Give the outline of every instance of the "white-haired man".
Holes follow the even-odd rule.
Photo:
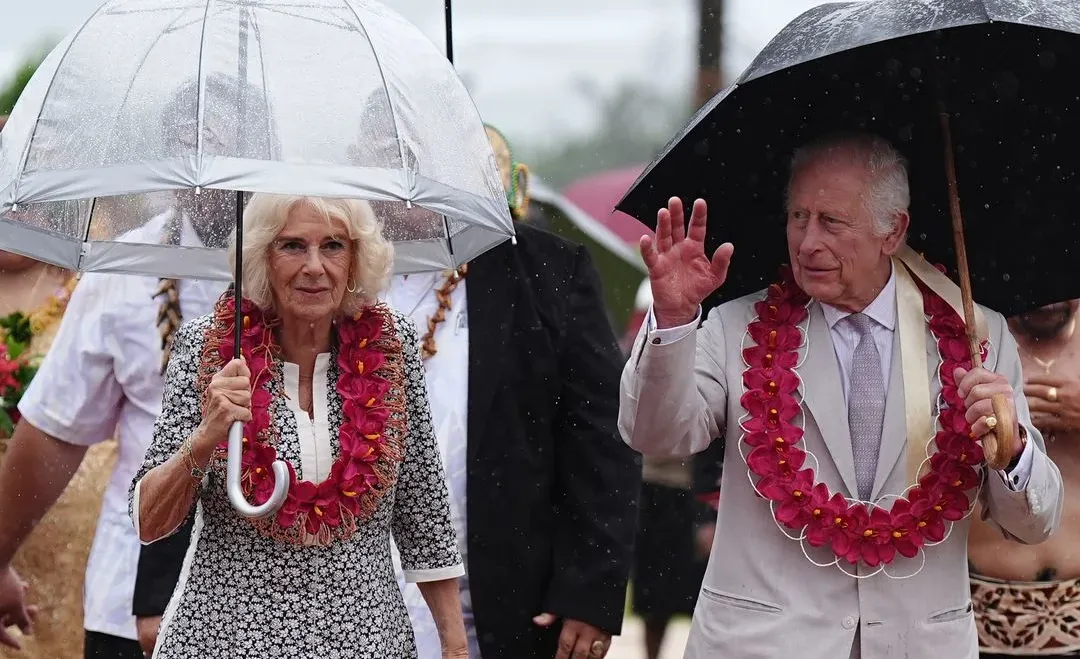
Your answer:
[[[906,247],[908,193],[905,161],[887,142],[869,135],[827,137],[800,150],[793,160],[787,198],[787,241],[791,266],[769,290],[720,305],[697,330],[701,301],[724,283],[734,247],[725,243],[709,258],[704,251],[706,203],[697,199],[686,230],[679,199],[660,211],[656,238],[642,237],[641,247],[653,290],[653,307],[622,376],[620,425],[625,441],[646,455],[684,455],[703,451],[715,437],[727,437],[715,544],[695,612],[686,656],[762,659],[791,655],[806,659],[932,657],[976,659],[978,650],[967,579],[966,552],[969,504],[977,495],[989,520],[1010,537],[1025,544],[1042,542],[1060,523],[1062,480],[1029,418],[1016,346],[1001,315],[980,307],[979,333],[989,338],[985,368],[970,369],[955,285]],[[1004,394],[1019,418],[1005,471],[984,467],[977,441],[998,425],[990,404],[992,395]]]

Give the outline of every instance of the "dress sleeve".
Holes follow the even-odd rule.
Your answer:
[[[198,367],[201,357],[205,319],[196,319],[182,325],[175,335],[173,348],[164,379],[164,387],[161,412],[154,424],[152,441],[145,454],[142,464],[132,481],[129,491],[129,513],[136,529],[139,529],[138,511],[139,485],[142,479],[149,471],[165,462],[177,452],[185,439],[195,431],[202,419],[202,407],[197,388]]]
[[[465,571],[450,513],[449,495],[440,454],[434,432],[423,365],[419,355],[416,329],[412,322],[400,315],[394,314],[403,348],[405,388],[407,397],[408,429],[404,447],[405,456],[400,468],[394,502],[392,533],[401,556],[404,575],[407,582],[423,582],[456,578],[464,575]]]

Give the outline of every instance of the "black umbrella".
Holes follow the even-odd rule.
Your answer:
[[[1007,315],[1055,301],[1080,297],[1080,279],[1073,277],[1077,215],[1072,206],[1078,192],[1076,158],[1080,142],[1080,123],[1072,113],[1080,111],[1080,4],[1072,0],[881,0],[825,4],[802,14],[775,37],[734,84],[709,102],[645,171],[617,207],[655,227],[655,213],[672,194],[687,200],[702,196],[711,204],[707,250],[729,240],[737,247],[730,277],[712,304],[760,289],[775,278],[778,265],[786,260],[784,193],[789,173],[788,160],[799,144],[830,130],[860,128],[888,137],[911,160],[912,222],[910,245],[932,260],[957,265],[969,328],[973,328],[971,297]],[[991,441],[986,446],[992,465],[998,461]],[[1002,428],[1013,425],[1000,414]]]
[[[730,275],[714,303],[758,290],[774,280],[778,265],[786,260],[783,195],[789,174],[788,159],[798,145],[829,130],[863,128],[888,138],[911,160],[911,245],[930,259],[952,267],[957,261],[952,235],[940,111],[948,112],[975,299],[1009,316],[1054,301],[1080,297],[1080,279],[1071,275],[1076,268],[1080,146],[1080,2],[1072,0],[879,0],[828,4],[809,10],[780,31],[735,83],[702,108],[644,172],[617,207],[654,228],[656,213],[673,194],[689,202],[700,196],[710,203],[708,249],[730,240],[737,248]]]

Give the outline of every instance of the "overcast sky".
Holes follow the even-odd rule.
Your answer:
[[[596,118],[584,87],[607,91],[626,81],[639,81],[663,92],[687,97],[692,85],[696,56],[697,0],[546,0],[534,3],[499,0],[458,0],[454,2],[455,60],[485,120],[502,128],[510,138],[536,145],[590,129]],[[5,33],[0,44],[0,80],[7,79],[18,60],[44,39],[61,37],[92,13],[103,0],[12,0],[3,11]],[[822,0],[727,0],[725,67],[729,76],[735,76],[785,23]],[[441,48],[444,43],[443,9],[440,0],[384,0],[387,4],[418,26]]]

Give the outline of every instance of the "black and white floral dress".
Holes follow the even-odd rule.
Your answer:
[[[382,497],[373,517],[359,522],[355,535],[324,547],[290,544],[267,538],[233,510],[224,488],[224,471],[210,470],[200,492],[192,540],[177,587],[164,616],[154,659],[371,659],[416,658],[412,627],[395,577],[390,548],[391,532],[401,555],[407,578],[419,582],[458,577],[465,573],[450,518],[447,490],[431,419],[416,330],[410,319],[393,313],[404,353],[404,385],[407,398],[408,428],[395,486]],[[171,458],[200,422],[202,408],[196,380],[206,331],[212,321],[209,315],[188,322],[178,331],[166,378],[162,412],[155,426],[153,441],[132,486],[133,518],[137,526],[137,483],[149,470]],[[297,419],[287,401],[274,400],[273,419],[280,432],[278,455],[297,466],[302,459]],[[335,459],[339,449],[338,430],[342,422],[342,404],[335,387],[338,377],[335,355],[324,361],[325,386],[314,386],[313,395],[325,390],[327,425]]]

